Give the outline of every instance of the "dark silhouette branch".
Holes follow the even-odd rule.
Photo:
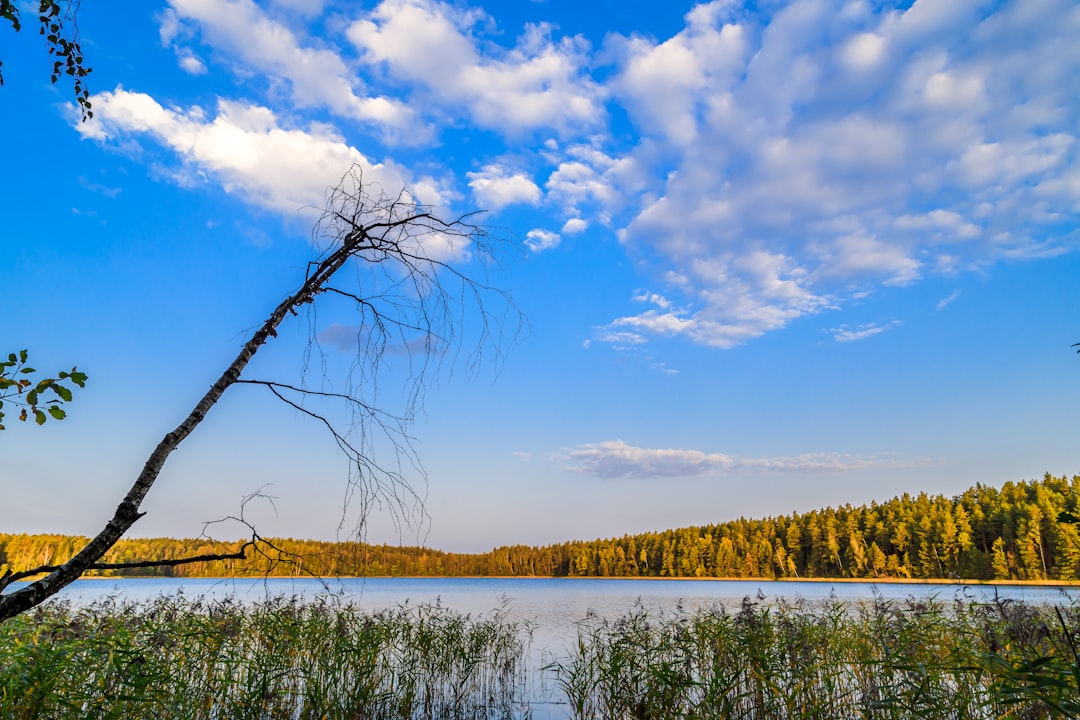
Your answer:
[[[249,548],[255,545],[255,541],[246,541],[237,552],[229,553],[206,554],[182,558],[163,559],[112,563],[92,563],[86,570],[113,570],[136,569],[156,567],[172,567],[199,562],[207,562],[233,559],[238,560],[247,560],[246,552]],[[11,583],[30,577],[59,570],[63,565],[44,565],[28,570],[17,572],[6,572],[0,579],[0,590]]]

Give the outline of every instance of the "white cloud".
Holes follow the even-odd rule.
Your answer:
[[[759,250],[747,254],[690,260],[685,274],[669,273],[666,278],[674,291],[692,296],[692,303],[677,306],[667,297],[652,293],[647,299],[657,308],[640,313],[617,318],[599,330],[597,338],[602,340],[613,332],[632,331],[641,336],[683,337],[695,343],[722,348],[731,348],[763,334],[783,327],[794,318],[819,312],[830,305],[830,298],[816,295],[807,288],[806,270],[794,266],[789,258]],[[639,295],[632,298],[639,301],[644,299]]]
[[[954,290],[951,294],[940,300],[936,305],[936,309],[939,311],[952,304],[960,296],[961,292],[960,290]]]
[[[860,455],[841,453],[810,453],[801,455],[758,458],[743,458],[721,453],[710,453],[687,449],[657,449],[636,447],[619,440],[585,444],[565,450],[556,459],[572,470],[598,478],[642,478],[649,479],[683,477],[718,476],[743,471],[778,472],[839,472],[859,470],[890,469],[922,464],[926,461],[903,461],[890,454]]]
[[[982,234],[982,230],[977,224],[968,221],[961,215],[955,211],[936,209],[926,213],[917,215],[902,215],[896,218],[895,224],[898,229],[907,230],[912,230],[924,233],[928,231],[935,233],[934,238],[940,241],[958,240],[975,238]]]
[[[834,340],[841,343],[847,343],[862,340],[884,332],[899,325],[899,321],[893,321],[884,325],[879,325],[874,323],[862,325],[853,329],[843,325],[838,328],[832,330]]]
[[[339,54],[332,49],[305,47],[290,27],[270,17],[251,0],[169,0],[173,13],[163,19],[163,38],[167,32],[175,34],[174,23],[195,22],[205,39],[220,51],[230,54],[255,70],[288,81],[294,102],[303,107],[325,107],[337,115],[374,123],[383,127],[389,136],[404,141],[418,141],[427,137],[410,108],[401,101],[381,96],[368,96],[360,79],[347,66]]]
[[[648,449],[631,446],[620,440],[581,445],[565,451],[564,461],[573,468],[591,476],[605,478],[644,477],[648,478],[667,477],[682,477],[712,474],[729,470],[736,464],[734,458],[721,454],[709,454],[694,450],[662,449]]]
[[[1053,257],[1077,240],[1060,229],[1080,216],[1080,148],[1076,128],[1080,96],[1070,89],[1080,70],[1080,8],[1067,0],[989,4],[921,0],[904,12],[822,0],[795,0],[764,17],[712,3],[689,15],[684,29],[666,41],[633,37],[609,41],[618,69],[611,86],[643,136],[628,156],[654,178],[619,235],[644,272],[665,283],[661,290],[679,309],[654,309],[613,319],[596,337],[627,331],[642,337],[675,336],[718,347],[730,347],[847,302],[883,284],[907,286],[930,274],[983,266],[1004,258]],[[626,189],[568,161],[548,185],[573,203],[587,192],[618,208]]]
[[[368,62],[385,65],[393,75],[426,90],[424,103],[428,98],[448,108],[464,108],[475,122],[484,127],[512,133],[538,128],[578,132],[582,126],[596,126],[604,116],[597,86],[583,72],[588,47],[578,37],[552,41],[549,26],[530,25],[513,49],[486,56],[471,32],[474,26],[489,19],[477,10],[463,11],[433,0],[384,0],[364,19],[354,22],[346,33]]]
[[[888,243],[864,234],[852,234],[836,238],[822,255],[823,273],[844,277],[864,275],[876,276],[889,285],[906,285],[918,279],[921,262],[908,256],[907,249],[900,245]]]
[[[366,180],[392,192],[410,186],[421,202],[444,207],[446,199],[437,193],[435,181],[412,182],[408,172],[392,164],[376,163],[323,127],[308,129],[281,128],[274,113],[266,108],[221,100],[212,119],[200,108],[165,108],[149,95],[119,89],[93,96],[94,118],[75,127],[83,136],[105,141],[143,133],[174,151],[197,176],[210,176],[226,190],[258,205],[290,215],[305,207],[323,208],[327,187],[335,185],[343,172],[355,165],[361,169]]]
[[[193,176],[204,173],[259,205],[290,209],[328,182],[292,151],[336,163],[359,156],[392,180],[409,180],[409,173],[392,163],[374,164],[329,126],[291,120],[321,112],[374,124],[392,139],[423,144],[445,129],[491,131],[469,146],[468,190],[424,177],[413,182],[418,193],[441,202],[467,194],[493,210],[519,203],[538,208],[525,242],[536,253],[588,228],[611,228],[664,305],[627,306],[593,336],[623,348],[660,336],[717,347],[731,347],[874,293],[881,285],[910,286],[931,275],[984,268],[998,260],[1052,257],[1075,247],[1080,206],[1080,95],[1073,90],[1080,70],[1080,9],[1073,0],[1005,0],[999,3],[921,0],[906,8],[847,0],[805,0],[750,6],[720,0],[695,6],[671,37],[609,36],[600,51],[546,23],[500,29],[483,9],[433,0],[387,0],[320,22],[309,20],[323,11],[321,0],[171,0],[160,18],[160,37],[190,73],[211,64],[234,63],[265,99],[222,105],[212,119],[187,110],[138,105],[132,93],[103,94],[112,116],[80,130],[86,134],[152,133],[184,157]],[[425,168],[440,162],[436,153],[424,153]]]
[[[620,157],[608,154],[592,145],[578,144],[569,147],[560,154],[551,153],[556,165],[545,184],[549,199],[560,207],[565,215],[577,218],[585,211],[603,225],[609,225],[614,212],[621,210],[630,199],[646,186],[641,164],[631,156]]]
[[[566,220],[562,228],[562,234],[572,235],[579,234],[585,231],[589,225],[588,221],[577,217]]]
[[[609,42],[620,56],[621,71],[610,86],[625,103],[643,129],[681,145],[688,145],[697,139],[699,115],[703,104],[728,92],[742,71],[750,51],[746,29],[739,25],[720,21],[725,1],[696,6],[686,17],[687,28],[667,41],[657,44],[643,37],[634,37],[621,41],[616,37]]]
[[[525,245],[531,253],[536,254],[556,247],[561,243],[561,238],[559,234],[543,229],[533,229],[526,234]]]
[[[485,165],[479,172],[467,172],[468,183],[480,205],[486,209],[498,210],[508,205],[517,203],[536,204],[541,198],[541,190],[530,177],[522,172],[514,172],[503,166],[496,164]]]
[[[877,68],[885,55],[886,47],[886,41],[884,37],[872,32],[864,32],[851,37],[841,48],[841,53],[843,61],[848,67],[858,72],[866,72]]]
[[[180,50],[178,53],[178,62],[181,68],[186,72],[193,75],[201,75],[206,73],[207,69],[205,63],[198,57],[188,50]]]

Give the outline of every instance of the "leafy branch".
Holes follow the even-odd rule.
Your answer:
[[[48,54],[54,58],[50,74],[51,81],[54,85],[63,75],[69,76],[73,84],[74,92],[84,122],[93,117],[89,91],[85,79],[92,69],[84,64],[76,16],[81,0],[40,0],[38,8],[39,34],[45,37],[48,47]],[[14,0],[0,0],[0,18],[9,22],[16,33],[22,28],[18,3]],[[2,61],[0,61],[0,87],[3,83]]]
[[[18,418],[24,422],[33,417],[38,426],[44,424],[49,417],[59,421],[66,417],[66,411],[60,406],[73,399],[72,389],[65,384],[65,381],[84,389],[87,376],[74,367],[68,372],[59,372],[56,377],[47,377],[36,381],[30,377],[38,371],[28,365],[28,351],[24,349],[17,353],[10,353],[6,362],[0,362],[0,430],[6,429],[3,423],[5,402],[20,408]]]

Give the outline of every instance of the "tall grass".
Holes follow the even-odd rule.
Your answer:
[[[0,626],[0,718],[6,720],[143,718],[229,720],[367,720],[527,718],[530,714],[526,665],[532,628],[499,612],[474,619],[434,604],[368,613],[350,604],[280,598],[257,604],[168,596],[140,604],[108,599],[83,607],[56,601]],[[1080,718],[1080,608],[1033,606],[1010,602],[873,601],[864,604],[780,602],[771,606],[747,599],[739,607],[651,612],[641,607],[616,620],[590,616],[579,624],[576,644],[545,667],[560,689],[565,715],[578,720],[752,719],[759,720],[960,720]]]
[[[231,600],[205,601],[173,596],[139,604],[106,599],[82,608],[58,601],[0,626],[0,716],[6,720],[148,718],[255,720],[343,718],[385,719],[432,718],[508,718],[519,715],[528,629],[499,615],[475,619],[432,605],[366,613],[353,606],[279,599],[248,607]]]
[[[580,624],[576,649],[567,660],[552,667],[569,701],[573,718],[625,720],[678,718],[808,720],[861,718],[867,720],[1039,718],[1080,718],[1080,658],[1076,653],[1080,612],[1000,602],[996,604],[877,601],[854,606],[836,601],[816,606],[783,602],[769,607],[746,599],[735,613],[720,607],[655,615],[641,608],[613,622],[593,617]]]

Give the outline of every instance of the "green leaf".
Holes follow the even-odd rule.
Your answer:
[[[34,411],[36,423],[40,426],[46,422],[46,416],[44,412],[40,410],[36,409]]]
[[[17,356],[13,353],[10,353],[8,357],[9,363],[13,365],[18,362]]]
[[[69,403],[72,399],[72,395],[71,390],[61,385],[57,384],[57,385],[52,386],[53,391],[65,401]]]
[[[28,351],[24,349],[19,352],[19,361],[23,363],[27,362],[28,355]]]
[[[66,414],[64,410],[58,406],[51,406],[48,408],[48,412],[55,420],[61,420],[65,418]]]
[[[38,390],[31,390],[27,395],[26,400],[27,404],[31,406],[36,406],[38,399]]]
[[[29,374],[37,371],[34,368],[30,367],[24,367],[18,372],[25,374]]]

